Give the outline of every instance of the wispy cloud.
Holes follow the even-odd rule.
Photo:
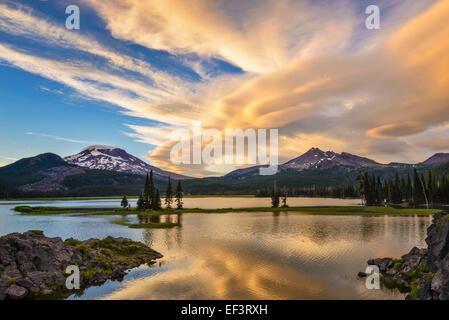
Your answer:
[[[91,144],[92,142],[74,139],[68,138],[42,133],[26,132],[27,135],[34,135],[48,138],[60,141],[83,144]]]
[[[383,160],[398,160],[398,154],[406,161],[443,147],[445,140],[425,145],[436,137],[435,128],[445,128],[449,122],[449,36],[449,1],[424,0],[411,5],[409,1],[383,0],[382,6],[392,9],[382,18],[382,30],[366,32],[362,24],[364,13],[353,1],[276,1],[260,0],[247,2],[228,0],[187,2],[179,0],[117,1],[83,0],[102,18],[114,38],[137,44],[152,49],[165,50],[175,55],[191,53],[200,58],[198,63],[179,58],[180,62],[204,76],[199,83],[193,83],[158,69],[143,59],[137,59],[110,48],[97,39],[79,32],[71,32],[27,7],[8,2],[0,5],[0,31],[66,49],[71,49],[99,57],[108,62],[105,68],[81,56],[74,59],[57,59],[42,52],[38,54],[15,45],[0,42],[0,61],[65,85],[87,99],[102,101],[118,106],[124,114],[159,121],[162,125],[151,127],[125,124],[131,132],[123,133],[137,141],[157,146],[150,157],[158,165],[170,169],[168,133],[175,127],[190,125],[192,119],[203,120],[203,127],[228,128],[280,128],[280,155],[292,157],[312,146],[327,147],[361,154]],[[212,57],[224,60],[244,70],[243,74],[209,77],[200,62]],[[203,174],[208,171],[201,167],[192,170]]]
[[[48,88],[44,86],[40,86],[39,88],[44,91],[57,94],[61,95],[64,94],[63,90],[59,89],[54,89]]]

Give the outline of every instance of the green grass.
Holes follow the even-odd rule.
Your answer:
[[[83,213],[95,215],[129,215],[133,214],[148,215],[181,214],[179,213],[221,213],[244,212],[292,212],[312,214],[323,215],[365,215],[369,216],[392,215],[432,215],[442,211],[438,209],[397,209],[389,207],[373,207],[351,206],[317,207],[300,207],[278,208],[259,207],[251,208],[232,208],[210,209],[202,209],[198,208],[178,210],[174,209],[165,209],[158,211],[139,211],[135,209],[102,209],[94,208],[88,209],[84,208],[80,209],[73,208],[53,207],[41,207],[19,206],[13,209],[26,215],[46,215],[72,213]]]
[[[68,208],[57,207],[39,206],[34,207],[28,206],[18,206],[14,208],[14,210],[23,214],[34,214],[32,213],[53,214],[68,213],[72,210]]]

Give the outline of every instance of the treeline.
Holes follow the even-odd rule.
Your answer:
[[[298,188],[283,188],[282,191],[284,193],[289,197],[310,197],[333,198],[360,198],[361,195],[358,186],[350,185],[342,185],[340,186],[317,186]],[[257,189],[255,196],[258,197],[272,197],[273,192],[273,188],[265,188],[263,189]]]
[[[427,174],[419,174],[415,167],[412,179],[409,173],[408,175],[399,177],[397,172],[394,179],[391,178],[382,180],[374,174],[366,173],[359,173],[357,179],[359,183],[359,189],[366,205],[370,206],[374,205],[401,204],[405,203],[411,206],[427,205],[431,206],[445,204],[449,204],[449,178],[447,174],[440,177],[436,177],[433,171],[429,170]]]
[[[4,185],[0,184],[0,199],[17,198],[23,197],[24,193],[21,191],[17,189]]]
[[[149,176],[147,173],[144,186],[143,191],[139,196],[137,203],[137,210],[162,210],[162,204],[159,189],[155,186],[153,178],[153,172],[152,169]],[[171,182],[171,178],[169,176],[167,186],[165,194],[165,207],[169,209],[172,208],[173,196],[175,196],[175,200],[177,209],[183,209],[183,191],[180,180],[178,183],[175,193],[173,191]],[[129,205],[125,196],[122,200],[122,206],[125,207]]]

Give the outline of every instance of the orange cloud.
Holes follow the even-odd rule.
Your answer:
[[[425,129],[421,124],[414,122],[407,122],[403,123],[391,124],[386,124],[369,130],[365,133],[369,136],[379,138],[387,138],[405,136],[415,134],[424,130]]]

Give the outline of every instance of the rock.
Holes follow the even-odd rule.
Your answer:
[[[393,277],[399,272],[393,268],[389,268],[385,273],[387,275],[391,277]]]
[[[16,281],[16,284],[27,289],[31,291],[39,291],[39,287],[34,284],[29,278],[23,278]]]
[[[410,250],[410,252],[402,256],[400,260],[394,260],[390,258],[379,258],[367,260],[369,265],[377,265],[383,277],[384,283],[388,285],[411,293],[405,298],[408,300],[414,299],[423,300],[449,300],[449,213],[441,213],[434,216],[432,225],[428,228],[426,241],[428,248],[422,249],[415,247]],[[395,269],[395,262],[398,263]]]
[[[402,256],[401,260],[402,260],[403,267],[403,271],[405,272],[409,272],[416,269],[420,264],[427,251],[426,249],[419,249],[415,247],[407,254]]]
[[[370,265],[374,265],[378,266],[380,271],[383,272],[384,272],[389,268],[393,267],[394,264],[393,259],[389,258],[380,258],[376,259],[368,260],[368,264]]]
[[[6,293],[7,297],[13,300],[20,300],[26,297],[28,293],[28,290],[22,287],[21,287],[14,284],[7,289],[5,293]]]
[[[105,282],[109,279],[119,279],[125,275],[128,270],[162,257],[162,255],[143,244],[128,239],[108,237],[102,240],[96,239],[90,239],[86,241],[80,241],[69,239],[63,242],[61,238],[48,238],[40,231],[29,231],[22,234],[18,233],[13,233],[0,238],[0,301],[6,298],[15,299],[23,299],[30,293],[38,295],[48,295],[57,292],[67,296],[74,292],[67,292],[65,285],[66,278],[63,273],[67,266],[72,265],[78,266],[80,270],[80,284],[84,287]]]

